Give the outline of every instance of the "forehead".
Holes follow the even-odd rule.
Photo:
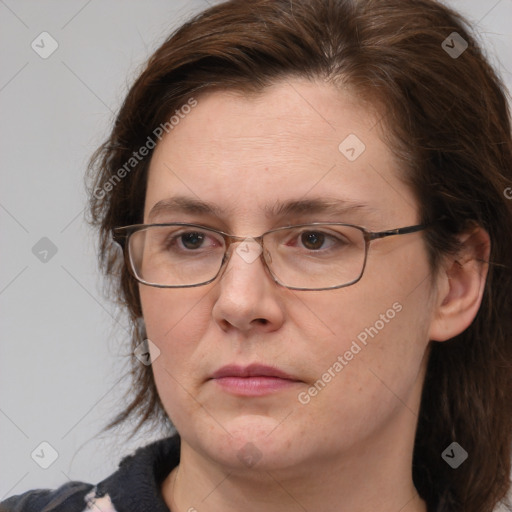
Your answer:
[[[377,126],[380,114],[374,109],[364,105],[350,94],[327,84],[298,80],[287,80],[274,85],[256,96],[247,96],[231,91],[216,91],[196,97],[197,104],[157,145],[151,161],[145,207],[145,220],[156,203],[161,204],[174,197],[185,197],[218,206],[215,213],[243,222],[256,217],[269,219],[268,212],[276,210],[275,205],[306,200],[344,201],[353,204],[368,204],[368,210],[415,215],[415,206],[411,193],[398,177],[397,164],[390,151],[379,137]]]

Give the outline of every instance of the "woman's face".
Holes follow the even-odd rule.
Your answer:
[[[152,365],[157,388],[166,411],[186,444],[197,454],[230,467],[257,466],[265,469],[310,468],[312,464],[350,453],[354,455],[371,452],[371,459],[398,446],[412,447],[425,364],[433,300],[426,251],[421,232],[372,241],[363,278],[352,286],[324,291],[300,291],[287,289],[275,283],[260,258],[245,258],[232,247],[233,252],[222,276],[208,285],[190,288],[166,289],[139,285],[148,337],[160,350]],[[379,138],[379,116],[355,101],[353,97],[328,85],[292,79],[269,88],[258,97],[244,97],[231,92],[213,92],[196,98],[198,103],[156,147],[150,166],[144,216],[144,223],[187,222],[211,227],[242,237],[254,237],[276,227],[313,222],[345,222],[376,231],[418,224],[418,205],[411,191],[398,179],[398,169],[390,151]],[[244,368],[256,364],[270,366],[287,374],[292,380],[255,376],[251,382],[237,378],[211,378],[216,372],[229,364]],[[288,203],[340,201],[336,210],[309,207],[290,210],[285,216],[273,216],[268,212]],[[215,206],[215,211],[204,208],[154,208],[158,202],[178,197]]]

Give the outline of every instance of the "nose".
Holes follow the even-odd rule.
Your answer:
[[[218,292],[212,312],[213,318],[224,331],[235,329],[246,332],[255,329],[266,332],[276,330],[282,325],[284,316],[282,303],[279,298],[283,290],[272,278],[265,266],[262,256],[262,247],[257,241],[248,239],[231,245],[228,255],[229,260],[220,278],[217,288]]]

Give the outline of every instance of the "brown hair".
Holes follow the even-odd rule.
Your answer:
[[[432,343],[421,406],[414,451],[413,476],[418,492],[432,510],[439,507],[462,512],[490,512],[508,491],[512,435],[512,298],[512,201],[506,198],[512,184],[512,147],[509,112],[504,87],[482,54],[464,19],[434,0],[232,0],[207,9],[180,27],[156,51],[129,92],[121,108],[109,139],[96,152],[89,167],[92,223],[99,228],[100,262],[114,293],[126,307],[133,324],[133,347],[144,338],[138,287],[125,268],[119,249],[112,241],[110,228],[142,222],[146,182],[151,153],[145,158],[130,162],[134,151],[154,140],[159,126],[170,130],[169,116],[203,92],[217,88],[257,94],[276,81],[294,76],[347,85],[357,96],[381,107],[387,143],[407,169],[405,179],[418,198],[422,223],[443,215],[446,220],[425,234],[433,273],[441,256],[457,249],[456,235],[477,224],[489,232],[492,244],[488,278],[481,308],[470,328],[446,343]],[[110,425],[117,425],[133,415],[139,418],[138,426],[151,419],[166,419],[153,380],[151,368],[133,361],[134,394],[128,406]],[[444,462],[440,453],[455,440],[469,453],[469,459],[456,470]],[[469,46],[461,55],[450,54],[449,49],[462,50],[460,36]]]

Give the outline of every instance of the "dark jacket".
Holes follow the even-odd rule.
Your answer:
[[[139,449],[134,454],[122,459],[119,469],[96,486],[81,482],[70,482],[55,490],[33,490],[10,498],[0,503],[0,512],[83,512],[88,511],[115,512],[169,512],[160,491],[162,482],[174,467],[179,464],[180,444],[179,436],[175,436],[161,440]]]

